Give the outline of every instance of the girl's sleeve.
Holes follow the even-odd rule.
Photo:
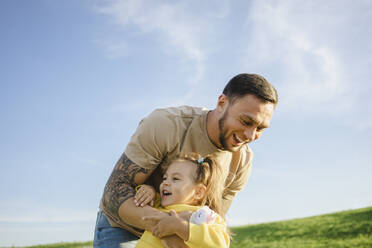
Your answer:
[[[210,248],[222,247],[220,248],[229,247],[230,239],[225,221],[219,216],[218,216],[216,220],[213,224],[208,224],[204,223],[200,225],[189,223],[189,234],[190,232],[189,240],[184,242],[191,248],[203,247]]]

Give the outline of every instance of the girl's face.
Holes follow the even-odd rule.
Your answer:
[[[195,184],[194,179],[196,172],[196,165],[189,161],[176,161],[170,164],[163,177],[163,181],[160,185],[161,205],[163,206],[167,206],[175,204],[183,204],[196,205],[200,199],[201,195],[205,192],[200,192],[202,187],[205,187],[201,184]]]

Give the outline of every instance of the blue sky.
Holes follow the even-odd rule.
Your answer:
[[[372,126],[371,82],[369,72],[372,67],[372,35],[370,25],[372,21],[372,0],[344,1],[178,1],[124,1],[68,0],[0,1],[0,195],[0,246],[26,245],[64,241],[92,240],[96,212],[105,183],[115,163],[125,148],[140,119],[158,107],[188,105],[214,108],[218,96],[229,79],[238,73],[245,72],[262,74],[278,89],[280,101],[270,127],[261,139],[251,145],[255,153],[252,175],[244,191],[238,195],[228,214],[228,223],[238,225],[302,217],[372,205],[372,156],[371,152]]]

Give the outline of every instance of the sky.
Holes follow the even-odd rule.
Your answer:
[[[139,121],[153,110],[160,107],[187,105],[213,108],[226,83],[238,73],[257,73],[266,77],[278,90],[280,100],[269,128],[260,139],[250,145],[255,154],[251,176],[245,189],[238,195],[228,213],[227,220],[230,226],[258,223],[304,217],[345,210],[372,206],[372,155],[371,151],[372,127],[371,81],[368,76],[372,66],[372,0],[338,0],[320,1],[271,0],[202,1],[108,0],[63,0],[2,0],[0,4],[0,193],[0,246],[44,244],[48,243],[92,240],[97,210],[104,186],[116,162],[124,150]]]

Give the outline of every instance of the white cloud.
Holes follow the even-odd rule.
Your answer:
[[[187,103],[197,95],[201,84],[206,82],[205,75],[207,68],[206,61],[209,55],[214,49],[211,43],[215,41],[216,34],[220,28],[218,24],[220,20],[227,17],[230,12],[229,1],[220,1],[217,3],[208,3],[204,4],[198,1],[164,1],[160,2],[156,1],[128,0],[111,0],[107,5],[97,8],[98,12],[102,13],[108,16],[115,25],[121,28],[122,32],[129,32],[133,35],[138,36],[147,36],[148,40],[160,43],[164,53],[177,56],[184,68],[192,68],[191,71],[182,81],[187,83],[187,90],[174,98],[164,99],[164,103],[160,102],[161,105],[172,103],[179,105]],[[116,50],[109,47],[106,49],[111,50],[114,54]]]
[[[103,46],[106,52],[106,56],[111,59],[115,59],[125,57],[130,53],[128,46],[125,42],[121,41],[122,42],[106,41],[96,41],[102,46]]]
[[[367,129],[371,129],[372,127],[372,119],[366,119],[368,120],[363,120],[357,124],[359,125],[357,126],[360,131],[366,130]]]
[[[352,84],[358,76],[358,70],[368,67],[371,62],[367,52],[360,51],[360,47],[371,47],[369,40],[359,42],[354,48],[353,35],[359,35],[364,29],[371,15],[371,2],[329,1],[314,1],[300,3],[293,0],[269,1],[252,1],[247,10],[236,14],[246,13],[247,23],[246,29],[241,29],[239,34],[231,33],[226,28],[231,26],[223,26],[221,20],[232,23],[239,19],[230,13],[231,2],[223,1],[218,4],[204,4],[196,1],[178,2],[171,1],[113,0],[106,5],[98,8],[99,12],[108,16],[122,32],[145,37],[160,44],[166,53],[177,55],[186,68],[194,68],[184,81],[189,83],[188,90],[173,99],[162,99],[167,103],[183,104],[195,99],[202,83],[208,82],[206,75],[207,67],[208,60],[217,47],[230,47],[220,44],[229,41],[220,34],[236,35],[242,46],[233,46],[232,54],[241,54],[242,66],[239,71],[254,71],[268,76],[278,88],[280,96],[278,111],[296,110],[310,112],[337,113],[354,108],[359,89]],[[125,54],[134,45],[121,40],[118,45],[106,41],[107,50],[112,58],[117,54]],[[355,56],[360,54],[359,58],[347,56]],[[241,1],[238,5],[245,5]]]
[[[341,1],[327,2],[321,1],[301,2],[289,0],[285,1],[254,1],[249,12],[248,28],[252,31],[248,42],[248,53],[244,63],[245,67],[268,71],[274,76],[280,95],[280,109],[287,111],[295,109],[300,110],[323,112],[337,112],[351,109],[355,103],[356,91],[353,79],[357,75],[352,75],[349,70],[349,58],[345,58],[348,51],[343,43],[350,38],[349,25],[359,25],[363,21],[353,18],[359,14],[356,10],[363,11],[363,6],[359,4],[358,8],[351,6],[349,1]],[[339,99],[347,97],[347,102]],[[351,8],[356,11],[346,11]]]
[[[205,49],[203,48],[202,41],[208,29],[205,20],[198,16],[194,15],[188,10],[186,5],[179,3],[174,3],[170,4],[164,3],[160,4],[156,1],[127,0],[129,1],[110,1],[109,5],[99,9],[100,12],[110,16],[116,24],[124,28],[133,25],[141,34],[153,34],[160,39],[160,42],[165,42],[164,47],[168,52],[173,52],[178,51],[182,57],[187,58],[195,67],[194,78],[190,81],[195,84],[201,80],[204,74],[205,68],[204,62],[206,55]]]

